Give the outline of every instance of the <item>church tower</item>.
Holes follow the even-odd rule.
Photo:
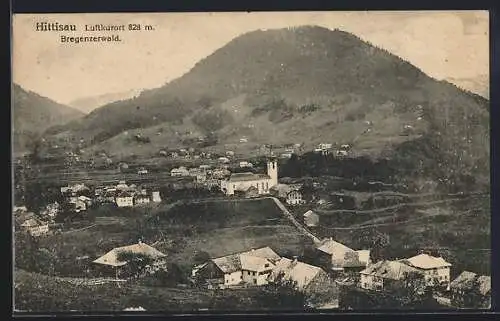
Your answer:
[[[268,175],[271,179],[270,186],[268,187],[272,187],[278,185],[278,164],[276,160],[269,160],[267,163],[267,173]]]

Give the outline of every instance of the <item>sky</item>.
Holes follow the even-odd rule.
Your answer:
[[[489,20],[487,11],[342,12],[201,13],[176,13],[52,14],[17,14],[13,16],[12,59],[13,81],[25,88],[64,104],[80,98],[91,97],[105,94],[158,87],[186,73],[199,61],[241,34],[258,29],[271,29],[305,25],[317,25],[332,29],[337,28],[354,34],[403,58],[436,79],[457,78],[475,79],[489,75]],[[36,22],[55,22],[77,25],[78,31],[72,34],[86,36],[96,34],[84,31],[84,24],[148,24],[154,26],[154,31],[103,32],[102,35],[120,33],[122,42],[69,44],[60,42],[60,34],[71,35],[71,32],[37,32],[34,27]]]

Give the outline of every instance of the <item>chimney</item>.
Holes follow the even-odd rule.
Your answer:
[[[254,252],[256,250],[253,248],[252,247],[251,252]]]
[[[297,263],[298,259],[298,257],[297,256],[293,256],[293,260],[292,263]]]
[[[142,245],[142,240],[143,239],[139,238],[138,243],[140,245]]]
[[[328,238],[330,239],[328,240],[333,241],[333,238],[331,237]]]

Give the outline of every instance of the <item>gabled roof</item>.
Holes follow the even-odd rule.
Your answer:
[[[241,254],[240,256],[241,268],[243,270],[259,272],[270,269],[275,266],[274,265],[269,259],[264,258],[247,254]]]
[[[391,261],[383,260],[385,261],[380,261],[368,267],[359,273],[363,274],[375,276],[387,279],[400,280],[404,278],[405,273],[415,272],[419,272],[419,270],[407,265],[400,261]]]
[[[128,263],[123,261],[118,261],[117,257],[119,253],[126,252],[130,252],[136,254],[141,254],[149,257],[152,259],[158,259],[167,256],[154,248],[144,243],[138,243],[132,245],[115,248],[110,251],[104,255],[93,261],[93,263],[114,266],[122,266]]]
[[[468,271],[463,271],[461,274],[450,283],[450,288],[461,289],[468,289],[472,287],[477,276],[476,273],[475,273]]]
[[[280,259],[279,255],[274,252],[271,248],[267,247],[256,249],[245,252],[233,254],[213,259],[212,258],[212,262],[224,273],[230,273],[242,270],[243,269],[253,271],[260,271],[265,269],[265,264],[269,262],[271,264],[276,261]]]
[[[317,214],[311,210],[309,210],[302,215],[307,218],[308,217],[314,216],[318,216],[318,214]]]
[[[232,173],[229,179],[230,182],[247,181],[259,180],[264,179],[269,179],[271,178],[267,175],[263,174],[257,174],[250,172],[246,172],[242,173]]]
[[[443,267],[447,267],[451,266],[451,264],[445,261],[443,258],[439,257],[434,257],[427,254],[420,254],[418,255],[405,260],[407,262],[411,265],[417,268],[425,269],[429,269]]]
[[[283,277],[287,280],[295,281],[298,289],[303,289],[323,270],[319,267],[311,265],[298,261],[291,260],[287,258],[281,258],[277,263],[272,273],[273,277],[279,276],[277,274],[284,273]]]
[[[259,257],[268,259],[273,260],[279,260],[281,257],[273,250],[269,247],[268,246],[256,249],[241,253],[244,254]]]
[[[233,254],[213,259],[212,260],[215,265],[224,273],[230,273],[238,271],[242,269],[241,265],[240,254]]]
[[[117,198],[120,198],[131,197],[133,196],[129,193],[124,191],[124,192],[119,193],[117,196]]]
[[[40,225],[40,223],[35,218],[31,218],[29,219],[28,219],[21,224],[21,226],[26,227],[32,227]]]
[[[331,239],[327,239],[322,241],[320,246],[317,249],[328,254],[333,255],[340,257],[340,256],[344,256],[344,253],[349,252],[354,252],[354,250],[342,244]]]
[[[463,271],[459,276],[450,283],[450,289],[472,290],[475,286],[482,295],[487,295],[491,290],[491,276],[480,276],[475,273],[468,271]]]

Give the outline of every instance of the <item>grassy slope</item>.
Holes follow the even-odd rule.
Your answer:
[[[190,72],[160,88],[144,92],[136,99],[113,103],[98,109],[71,127],[71,134],[95,140],[96,148],[108,149],[115,156],[135,152],[146,157],[164,146],[177,147],[184,138],[212,130],[218,133],[221,145],[235,142],[243,135],[248,136],[250,143],[315,143],[326,141],[339,144],[352,142],[366,128],[365,119],[373,122],[372,132],[360,137],[355,146],[356,152],[377,155],[406,141],[410,141],[422,134],[431,134],[430,138],[439,146],[436,160],[442,154],[448,155],[447,166],[461,171],[460,156],[469,168],[480,159],[489,160],[487,139],[489,130],[487,101],[448,84],[431,79],[410,64],[347,33],[316,27],[296,28],[251,32],[235,39],[198,63]],[[145,146],[129,144],[120,133],[138,127],[154,141]],[[403,125],[415,126],[414,136],[401,136]],[[298,111],[305,104],[315,104],[319,109],[306,113]],[[149,126],[157,126],[166,128],[166,135],[157,135],[158,128]],[[412,146],[411,150],[419,156],[419,146]],[[182,133],[188,131],[190,135],[172,135],[175,131]],[[284,103],[275,103],[282,98]],[[464,150],[466,155],[459,155]]]
[[[94,227],[85,230],[47,237],[40,240],[40,247],[45,247],[53,251],[58,259],[55,269],[62,275],[71,275],[76,276],[82,273],[85,264],[115,247],[137,242],[139,236],[150,244],[159,240],[155,247],[169,255],[173,262],[188,270],[193,265],[194,252],[205,251],[214,256],[220,256],[263,246],[270,246],[281,254],[291,252],[301,255],[303,247],[311,243],[284,219],[271,200],[258,200],[256,201],[230,202],[217,202],[198,205],[183,205],[172,208],[168,206],[156,208],[146,207],[127,210],[121,209],[106,210],[102,209],[91,215],[101,217],[116,217],[120,219],[90,221],[82,225],[98,224]],[[76,261],[76,257],[89,255],[89,260],[80,263]],[[150,220],[143,220],[147,215]]]
[[[418,210],[414,208],[402,208],[398,210],[381,212],[374,214],[351,214],[335,215],[328,223],[327,227],[319,228],[312,231],[324,236],[333,236],[340,241],[355,248],[369,248],[371,240],[370,236],[379,233],[383,233],[389,236],[390,242],[384,254],[390,258],[400,258],[415,255],[419,249],[435,250],[446,259],[453,264],[453,276],[464,270],[491,275],[491,230],[491,213],[489,205],[489,198],[477,198],[467,200],[455,201],[445,204],[437,204],[425,206],[420,206]],[[360,226],[374,224],[387,224],[365,228],[359,228]],[[347,229],[338,229],[342,227]]]

